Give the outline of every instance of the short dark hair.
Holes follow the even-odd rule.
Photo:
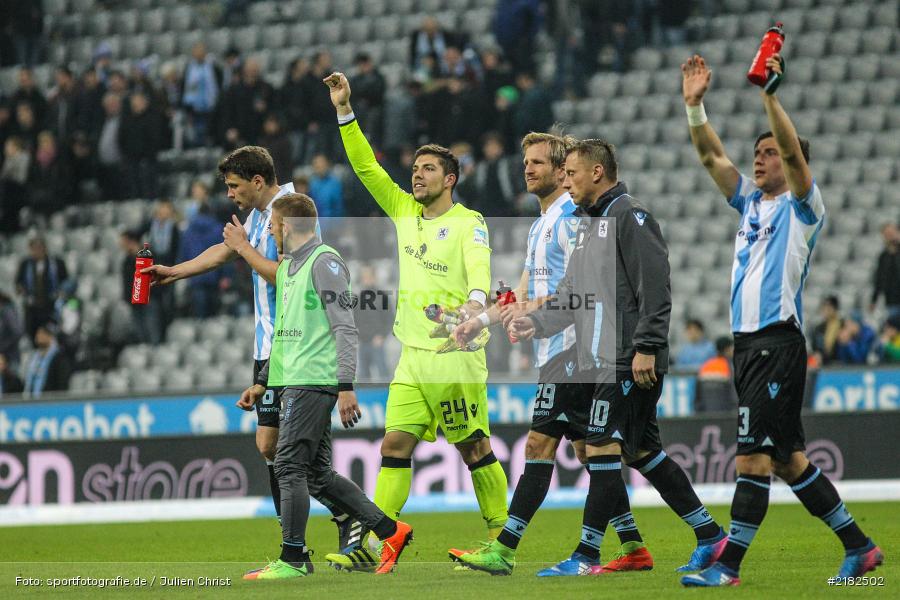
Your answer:
[[[809,140],[798,135],[798,140],[804,159],[808,165],[810,161],[810,145]],[[773,131],[765,131],[756,138],[753,148],[755,152],[760,142],[765,139],[774,137]]]
[[[570,148],[567,154],[576,153],[582,158],[586,158],[596,164],[601,164],[604,169],[604,174],[607,179],[611,181],[617,181],[617,174],[618,166],[615,152],[615,148],[612,144],[600,139],[584,139],[573,144]]]
[[[304,233],[309,233],[315,231],[317,219],[317,210],[314,202],[308,195],[297,193],[290,193],[282,196],[275,200],[273,204],[273,211],[278,211],[281,217],[293,219],[291,222],[297,231]]]
[[[716,339],[715,344],[717,354],[724,355],[727,349],[735,344],[731,336],[721,336]]]
[[[827,295],[822,301],[822,305],[828,305],[832,306],[835,310],[839,310],[840,304],[839,298],[835,295]]]
[[[218,165],[218,171],[224,178],[229,174],[233,174],[245,180],[251,180],[255,175],[260,175],[267,185],[273,185],[277,182],[273,160],[270,154],[265,148],[258,146],[243,146],[232,151],[221,160]]]
[[[685,324],[685,327],[690,327],[692,326],[698,328],[701,332],[705,332],[705,327],[701,321],[697,319],[688,319]]]
[[[458,183],[459,177],[459,161],[449,149],[443,146],[436,144],[426,144],[417,149],[414,156],[414,161],[423,155],[432,155],[437,157],[445,174],[453,174],[456,180],[453,187]]]

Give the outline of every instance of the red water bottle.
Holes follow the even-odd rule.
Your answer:
[[[153,256],[149,248],[149,243],[145,242],[143,249],[137,252],[131,297],[132,304],[149,304],[151,275],[147,274],[141,273],[142,270],[153,265]]]
[[[769,29],[764,36],[760,46],[753,60],[749,71],[747,75],[748,80],[753,84],[761,87],[765,86],[771,74],[766,66],[766,61],[772,56],[780,52],[783,46],[785,37],[782,22],[776,22],[775,26]]]
[[[497,288],[496,297],[497,303],[501,306],[503,306],[517,302],[517,299],[514,291],[502,280],[500,280],[498,290]],[[517,343],[519,340],[508,333],[508,338],[511,343]]]

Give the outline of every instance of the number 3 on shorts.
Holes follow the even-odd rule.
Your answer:
[[[609,408],[610,404],[609,401],[594,399],[592,404],[591,415],[591,425],[599,427],[603,427],[606,425],[609,415]]]
[[[739,422],[738,435],[743,436],[748,435],[749,431],[750,421],[749,423],[750,415],[750,407],[739,407]]]

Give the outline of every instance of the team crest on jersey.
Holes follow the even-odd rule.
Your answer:
[[[608,234],[608,219],[602,219],[598,221],[598,237],[606,238]],[[579,239],[579,245],[581,242],[581,233]]]
[[[550,227],[546,229],[546,230],[543,237],[543,241],[546,243],[550,242],[552,238],[552,227]]]
[[[439,240],[445,240],[448,236],[449,232],[449,228],[447,227],[443,227],[438,230],[438,231],[436,239]]]
[[[635,218],[639,225],[639,226],[643,226],[647,216],[646,212],[637,210],[633,212]]]

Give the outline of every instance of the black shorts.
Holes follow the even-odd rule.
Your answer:
[[[266,395],[256,403],[255,407],[258,419],[258,426],[279,427],[279,388],[267,388]],[[254,382],[266,361],[262,360],[254,360],[253,378]]]
[[[616,383],[599,383],[594,386],[587,428],[586,443],[595,446],[602,446],[617,440],[621,444],[623,456],[636,457],[639,451],[655,452],[662,449],[656,413],[664,379],[664,374],[657,373],[657,381],[651,389],[647,390],[636,386],[631,371],[621,371],[616,373]]]
[[[735,385],[739,400],[737,455],[765,453],[782,463],[788,463],[792,452],[805,450],[805,436],[801,420],[807,367],[807,356],[805,340],[801,332],[793,326],[784,324],[768,327],[758,332],[736,336],[734,356]]]
[[[572,441],[584,439],[593,384],[575,382],[578,365],[576,351],[574,345],[570,350],[559,353],[541,368],[535,399],[531,430],[556,439],[567,438]]]

